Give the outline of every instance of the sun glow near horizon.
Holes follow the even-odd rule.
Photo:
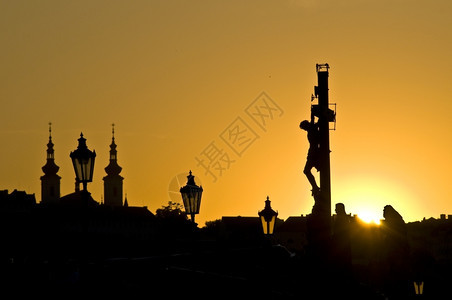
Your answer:
[[[380,213],[370,210],[362,210],[356,214],[359,219],[364,222],[368,224],[382,225],[381,224],[381,220]]]
[[[380,225],[383,218],[384,220],[383,210],[386,205],[392,205],[403,217],[412,215],[411,207],[406,205],[407,201],[405,200],[413,200],[408,190],[401,189],[398,184],[397,187],[393,182],[378,178],[372,177],[356,179],[353,184],[343,184],[344,188],[339,191],[337,199],[334,203],[340,202],[344,203],[347,213],[358,216],[359,219],[366,223]]]

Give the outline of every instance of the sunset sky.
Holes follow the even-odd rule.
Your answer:
[[[115,123],[117,149],[129,205],[146,206],[153,212],[178,196],[176,183],[191,169],[204,190],[198,224],[226,216],[256,216],[268,195],[280,218],[310,213],[313,205],[309,183],[302,172],[309,146],[304,132],[297,125],[310,116],[310,98],[317,81],[315,63],[329,63],[330,102],[337,103],[337,125],[330,135],[331,155],[332,203],[343,202],[348,213],[381,218],[384,205],[391,204],[408,222],[452,213],[451,170],[452,166],[452,2],[448,0],[383,0],[175,1],[68,1],[54,0],[32,1],[0,1],[0,99],[2,116],[0,120],[0,189],[24,190],[41,200],[40,176],[45,163],[49,121],[53,123],[52,130],[56,163],[60,168],[62,196],[73,192],[75,174],[68,154],[76,148],[81,131],[89,148],[97,151],[94,179],[87,187],[97,201],[101,201],[111,135],[111,124]],[[253,119],[252,110],[263,103],[270,104],[265,117]],[[216,150],[220,150],[208,173],[204,166]],[[246,132],[240,136],[231,133]]]

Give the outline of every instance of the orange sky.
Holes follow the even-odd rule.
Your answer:
[[[253,1],[49,1],[0,1],[0,96],[2,115],[0,122],[0,189],[19,189],[35,194],[40,202],[40,179],[48,139],[47,122],[52,121],[56,161],[62,181],[61,191],[63,195],[73,191],[75,177],[68,153],[76,148],[78,135],[83,131],[89,148],[97,151],[94,182],[87,186],[95,199],[100,201],[111,139],[111,123],[115,123],[119,165],[123,167],[124,185],[130,205],[147,206],[152,211],[166,204],[172,197],[170,184],[175,177],[191,169],[204,188],[199,223],[231,215],[254,216],[262,209],[267,195],[281,218],[310,213],[313,203],[308,182],[302,173],[308,146],[305,134],[297,127],[300,121],[309,117],[310,97],[316,82],[315,63],[330,63],[330,100],[337,103],[337,130],[331,133],[332,203],[344,202],[348,213],[371,213],[381,217],[384,204],[392,204],[408,222],[452,211],[449,170],[451,166],[452,124],[449,120],[452,112],[452,17],[452,4],[449,0],[335,1],[331,0]],[[215,181],[197,162],[213,143],[234,161]],[[261,128],[246,112],[262,91],[281,109]],[[222,137],[235,126],[248,126],[250,136],[240,141],[239,155],[230,148]]]

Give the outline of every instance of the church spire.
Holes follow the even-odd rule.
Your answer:
[[[103,178],[104,182],[104,204],[106,205],[123,206],[123,177],[119,175],[122,169],[117,162],[117,146],[115,142],[115,124],[112,124],[112,141],[110,145],[110,154],[109,165],[105,169],[106,174],[108,175]]]
[[[40,177],[41,181],[41,201],[45,203],[52,202],[57,202],[60,197],[60,181],[61,177],[57,174],[59,167],[55,164],[54,159],[54,145],[52,141],[52,124],[53,123],[49,122],[49,141],[47,144],[47,155],[46,164],[41,168],[45,175]]]
[[[51,134],[52,130],[51,126],[52,124],[53,123],[49,122],[49,143],[46,145],[48,146],[47,153],[47,159],[54,159],[54,152],[53,148],[54,144],[52,142],[52,138]]]
[[[112,143],[114,143],[114,132],[115,134],[114,128],[115,124],[113,122],[112,124]]]
[[[109,164],[105,169],[106,173],[109,175],[119,175],[122,169],[117,163],[117,153],[115,140],[114,133],[115,133],[114,128],[115,124],[113,122],[112,127],[112,142],[110,145],[110,160]]]
[[[127,193],[125,194],[124,207],[128,207]]]
[[[52,130],[51,126],[52,124],[53,123],[49,122],[49,141],[47,144],[47,151],[46,149],[47,155],[47,160],[46,164],[42,168],[43,172],[47,175],[56,175],[56,174],[60,168],[55,164],[54,159],[54,148],[53,150],[54,145],[52,141],[52,136],[51,134]]]

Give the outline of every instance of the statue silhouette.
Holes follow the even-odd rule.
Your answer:
[[[346,276],[350,275],[351,267],[351,253],[350,230],[350,216],[346,214],[345,207],[343,203],[336,203],[336,214],[334,217],[333,227],[332,246],[332,257],[335,265],[338,270],[342,275]]]
[[[390,205],[386,205],[383,211],[383,215],[385,219],[382,229],[383,229],[383,236],[385,244],[387,248],[387,259],[392,262],[399,262],[400,258],[404,258],[408,249],[407,232],[405,223],[401,215]]]
[[[401,215],[390,205],[385,205],[383,212],[384,219],[382,225],[382,237],[383,263],[384,271],[383,276],[385,280],[386,290],[389,296],[393,296],[396,298],[407,293],[408,287],[407,281],[408,277],[407,271],[408,267],[408,262],[409,246],[407,236],[406,224]]]
[[[300,128],[307,131],[307,136],[310,146],[308,151],[307,160],[303,172],[306,176],[312,187],[312,193],[314,196],[317,195],[320,189],[316,182],[316,181],[311,171],[314,166],[318,172],[320,167],[319,150],[320,146],[319,141],[319,127],[317,122],[316,124],[313,120],[310,122],[305,120],[300,123]]]

